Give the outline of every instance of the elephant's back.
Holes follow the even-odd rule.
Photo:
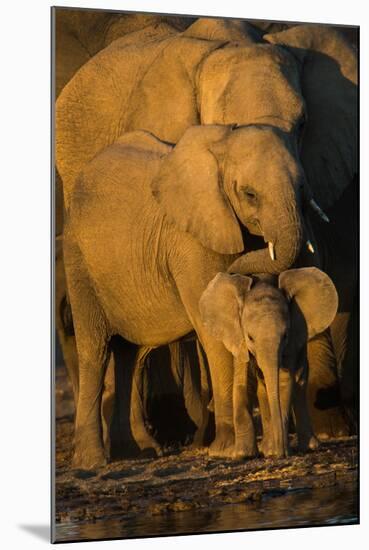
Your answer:
[[[167,146],[159,142],[158,150],[147,149],[150,137],[140,134],[141,148],[131,146],[125,137],[105,150],[88,164],[77,183],[71,199],[69,213],[69,226],[81,252],[89,277],[93,284],[112,331],[137,344],[156,346],[174,340],[192,329],[177,293],[173,290],[168,265],[168,242],[172,242],[170,234],[176,231],[166,220],[152,194],[150,184],[152,176],[158,168]]]
[[[130,99],[138,82],[156,57],[177,32],[166,23],[135,32],[115,41],[92,58],[80,68],[63,90],[56,103],[56,159],[58,169],[63,181],[65,200],[68,206],[69,197],[75,181],[82,169],[93,157],[116,139],[124,129]]]

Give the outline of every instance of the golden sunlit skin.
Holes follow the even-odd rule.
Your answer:
[[[252,419],[252,409],[257,397],[252,393],[256,386],[249,379],[256,372],[258,382],[256,388],[263,426],[263,440],[260,448],[264,456],[289,456],[288,436],[290,409],[293,404],[299,448],[305,451],[309,448],[316,449],[318,444],[311,427],[306,399],[306,386],[308,377],[307,342],[329,327],[337,312],[338,298],[333,284],[329,277],[317,268],[300,268],[282,272],[276,282],[279,288],[273,287],[273,278],[269,275],[260,275],[254,279],[239,275],[219,274],[209,283],[200,300],[200,315],[206,329],[230,351],[234,358],[233,402],[234,412],[234,425],[236,437],[235,455],[242,455],[246,430],[248,445],[257,448]]]
[[[110,334],[118,334],[137,345],[154,347],[169,343],[195,329],[205,350],[209,363],[215,403],[216,438],[211,447],[211,454],[233,456],[232,362],[223,348],[211,342],[207,344],[207,335],[203,333],[197,311],[201,293],[217,271],[224,271],[244,248],[242,233],[233,211],[238,212],[238,219],[246,225],[248,218],[257,212],[262,228],[274,238],[275,222],[282,219],[286,237],[296,233],[296,244],[293,249],[297,256],[304,230],[300,210],[300,171],[282,134],[272,128],[251,125],[246,127],[218,126],[197,126],[187,130],[176,147],[172,148],[145,131],[126,134],[94,159],[84,170],[74,188],[68,212],[67,227],[64,237],[64,255],[79,358],[79,395],[77,408],[75,465],[93,467],[102,449],[99,440],[99,400],[95,401],[95,411],[91,421],[91,391],[100,393]],[[251,149],[251,143],[267,143],[275,140],[275,172],[286,171],[287,177],[276,177],[276,198],[274,202],[274,221],[269,219],[267,206],[272,197],[263,195],[263,172],[253,172],[259,147],[245,160],[238,154],[239,148]],[[250,178],[261,203],[257,206],[244,190]],[[94,337],[89,333],[86,316],[90,307],[95,326],[91,327]],[[277,251],[289,245],[280,236]],[[92,341],[97,339],[96,355],[92,356]],[[266,165],[269,177],[270,165]]]
[[[358,515],[355,505],[357,467],[358,287],[358,28],[310,24],[53,7],[54,84],[55,230],[56,428],[53,515],[57,523],[56,540],[176,533],[176,526],[233,529],[307,524],[352,522]],[[281,498],[282,506],[265,507],[264,495],[292,489],[337,488],[344,482],[349,490],[336,497],[345,510],[328,505],[327,498],[312,490],[310,506],[296,496]],[[230,503],[235,509],[215,519],[202,515]],[[254,522],[249,502],[259,510]],[[191,519],[178,523],[182,511]],[[84,530],[85,522],[100,523]]]
[[[143,129],[168,142],[176,143],[188,126],[195,124],[267,124],[284,132],[307,177],[304,184],[307,200],[313,199],[323,211],[332,209],[331,224],[335,224],[337,235],[328,238],[339,239],[346,233],[347,215],[334,220],[335,206],[339,198],[351,184],[356,171],[356,93],[357,71],[355,50],[342,34],[329,27],[302,25],[262,37],[248,22],[200,18],[182,33],[166,20],[117,39],[83,65],[62,91],[56,103],[56,158],[66,203],[80,171],[93,156],[128,130]],[[321,387],[337,386],[337,369],[330,339],[323,334],[310,350],[311,371],[316,381],[316,389],[312,397],[313,423],[316,415],[320,418],[319,431],[332,435],[332,420],[324,406],[322,410],[314,409],[315,395]],[[329,253],[327,266],[322,262],[316,240],[321,241],[325,250],[325,234],[312,208],[305,214],[312,233],[309,240],[315,252],[306,258],[302,248],[299,265],[314,265],[328,270],[336,285],[339,295],[345,294],[353,273],[353,260],[344,253],[343,268],[336,269],[335,251]],[[276,272],[290,267],[294,253],[293,238],[284,258],[277,250],[274,262],[266,248],[246,255],[233,266],[233,271],[243,273]],[[352,304],[348,303],[336,331],[340,355],[345,356],[345,342]],[[251,234],[260,234],[259,220],[252,220],[246,225]],[[273,156],[273,143],[267,149],[258,151],[261,159]],[[333,414],[337,425],[343,421],[337,407]],[[273,185],[272,181],[265,179],[266,190]],[[348,273],[346,278],[341,275],[344,270]]]

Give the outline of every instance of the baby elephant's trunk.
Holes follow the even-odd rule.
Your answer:
[[[269,360],[266,368],[262,369],[265,381],[271,417],[270,419],[271,423],[271,428],[270,433],[273,434],[274,444],[274,454],[278,457],[283,457],[287,456],[287,450],[285,444],[285,440],[284,427],[282,417],[280,401],[279,382],[279,375],[278,362],[274,360],[272,364]]]

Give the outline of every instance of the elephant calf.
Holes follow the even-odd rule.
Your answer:
[[[250,439],[247,446],[256,449],[255,431],[252,426],[252,406],[255,398],[251,374],[256,373],[257,392],[263,427],[263,437],[261,449],[264,455],[288,455],[288,428],[291,405],[294,412],[299,449],[316,448],[318,442],[312,431],[307,407],[306,390],[308,373],[307,352],[307,342],[328,328],[336,314],[338,303],[337,293],[331,279],[319,269],[311,267],[284,271],[279,276],[277,285],[273,276],[264,274],[253,277],[218,273],[206,288],[200,300],[200,313],[204,325],[212,336],[223,343],[234,358],[233,403],[236,442],[235,455],[244,456],[245,428]],[[256,369],[249,368],[253,362]]]

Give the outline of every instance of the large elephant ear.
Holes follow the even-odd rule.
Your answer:
[[[329,276],[317,268],[313,267],[306,268],[293,269],[282,272],[279,276],[279,288],[283,289],[288,297],[292,302],[292,308],[296,310],[291,312],[292,322],[301,314],[305,320],[307,329],[307,336],[309,340],[330,326],[337,312],[338,304],[338,296],[334,285]]]
[[[249,357],[245,342],[241,323],[241,319],[245,295],[251,287],[253,280],[249,277],[238,275],[231,275],[224,273],[218,273],[208,285],[200,298],[199,307],[201,319],[205,327],[208,331],[216,340],[221,341],[228,350],[237,358],[242,353],[245,360],[248,361]]]
[[[216,154],[212,152],[211,147],[217,145],[217,152],[230,131],[232,127],[222,126],[196,126],[188,129],[173,150],[162,162],[160,169],[152,183],[152,190],[155,197],[161,205],[166,214],[181,230],[189,232],[206,247],[223,254],[231,254],[241,252],[244,248],[241,230],[235,214],[226,194],[223,189],[223,184]]]
[[[357,169],[357,52],[340,32],[322,25],[300,25],[278,33],[265,35],[262,37],[271,43],[286,46],[302,64],[302,91],[307,107],[307,120],[302,144],[301,155],[303,165],[315,197],[321,206],[327,208],[333,204],[352,181]]]

